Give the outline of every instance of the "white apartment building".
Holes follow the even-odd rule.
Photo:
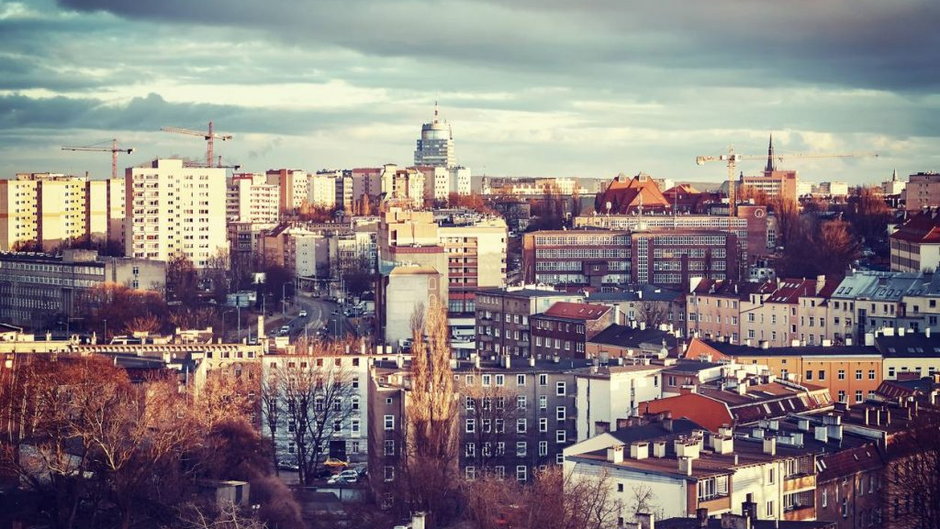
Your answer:
[[[610,431],[617,431],[617,419],[630,417],[638,415],[638,407],[640,403],[662,398],[661,372],[665,367],[661,365],[641,365],[612,365],[608,367],[592,367],[575,370],[577,394],[575,407],[578,411],[576,419],[576,429],[577,441],[583,441],[597,434],[597,425],[606,424]]]
[[[126,205],[125,179],[109,179],[103,180],[88,181],[86,187],[85,219],[86,225],[85,231],[94,241],[107,240],[124,245],[124,225]]]
[[[307,175],[305,171],[293,169],[280,169],[276,170],[268,170],[266,173],[268,183],[279,186],[279,208],[281,212],[292,212],[300,208],[307,199],[308,192]]]
[[[501,217],[486,219],[474,224],[459,226],[440,226],[437,231],[439,243],[443,248],[447,260],[448,300],[448,312],[452,314],[467,314],[471,326],[473,325],[474,303],[476,290],[483,288],[496,288],[504,286],[506,281],[507,227],[505,222]]]
[[[9,251],[13,249],[20,243],[36,240],[38,235],[38,215],[36,189],[35,182],[19,180],[0,180],[0,250]]]
[[[307,202],[313,206],[330,209],[336,206],[336,177],[332,175],[319,174],[314,174],[308,175],[307,186]]]
[[[176,256],[185,256],[198,268],[207,266],[208,260],[221,252],[227,256],[228,246],[226,227],[226,176],[224,168],[188,167],[180,159],[157,159],[148,165],[126,169],[126,211],[127,225],[125,245],[126,256],[131,257],[169,261]]]
[[[279,389],[277,424],[275,439],[278,462],[296,463],[295,426],[291,420],[286,385],[290,379],[296,384],[311,382],[319,384],[307,416],[325,421],[322,451],[322,460],[328,455],[335,457],[342,457],[351,462],[367,461],[368,450],[368,373],[370,358],[366,355],[266,355],[263,360],[262,376],[267,380],[277,380],[270,387]],[[262,409],[264,432],[267,436],[267,410]],[[300,392],[303,388],[297,387],[295,391]]]
[[[268,182],[266,175],[259,173],[241,173],[227,179],[226,217],[229,222],[243,222],[263,224],[277,224],[279,216],[279,186]]]
[[[450,169],[450,191],[460,195],[470,195],[472,191],[472,187],[471,172],[470,168],[462,166],[457,166]]]

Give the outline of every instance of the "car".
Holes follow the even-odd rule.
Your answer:
[[[358,482],[359,478],[359,474],[356,470],[348,469],[334,475],[327,480],[327,484],[348,483],[354,483]]]
[[[284,325],[279,329],[279,333],[283,335],[289,333],[291,329],[289,325]]]
[[[308,314],[306,310],[301,310],[298,315],[298,317],[304,318],[308,316]]]

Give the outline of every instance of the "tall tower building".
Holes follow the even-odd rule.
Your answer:
[[[414,154],[414,166],[444,167],[449,168],[457,164],[451,127],[446,121],[440,119],[437,103],[435,102],[434,116],[432,121],[422,125],[421,138],[417,140],[417,147]]]
[[[209,260],[222,251],[227,258],[228,245],[226,227],[226,170],[222,168],[188,167],[180,159],[158,159],[148,165],[126,169],[126,231],[125,250],[128,257],[167,261],[179,255],[187,257],[196,268],[206,267]]]

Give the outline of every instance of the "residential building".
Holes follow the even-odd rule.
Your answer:
[[[296,212],[308,199],[308,180],[306,171],[295,169],[274,169],[266,171],[266,177],[269,184],[278,186],[279,194],[278,206],[280,214],[288,214]]]
[[[443,247],[447,261],[448,299],[448,312],[452,315],[472,315],[476,311],[474,302],[477,289],[500,287],[504,286],[506,279],[507,229],[504,219],[496,217],[466,225],[441,225],[438,229],[439,244]]]
[[[329,277],[328,239],[321,234],[298,227],[293,227],[288,224],[282,224],[268,232],[261,237],[261,253],[266,261],[286,268],[298,277]]]
[[[589,294],[589,302],[613,307],[621,313],[625,321],[642,323],[651,328],[666,324],[682,330],[685,324],[685,314],[686,300],[683,292],[653,285],[646,284],[632,286],[626,290],[615,292],[593,292]]]
[[[125,227],[126,195],[124,179],[108,179],[106,180],[90,180],[86,182],[84,219],[86,224],[84,233],[94,242],[102,242],[107,241],[123,249],[125,237]]]
[[[661,372],[664,366],[641,362],[631,364],[616,364],[597,366],[572,370],[576,380],[577,396],[575,408],[578,412],[576,422],[576,441],[579,442],[603,433],[617,431],[623,421],[619,420],[638,416],[640,403],[662,398]]]
[[[906,211],[919,211],[928,207],[933,208],[940,207],[940,173],[932,172],[918,172],[909,176],[909,179],[905,186],[902,196],[905,202],[905,207]]]
[[[449,168],[455,166],[457,162],[454,146],[452,129],[448,123],[440,118],[438,108],[436,104],[432,121],[422,125],[421,135],[416,144],[416,149],[414,153],[414,166],[422,166],[442,167]]]
[[[277,224],[279,216],[279,208],[280,192],[277,184],[269,184],[266,175],[259,173],[237,173],[227,180],[227,186],[226,217],[228,222],[236,222],[266,224]]]
[[[211,258],[221,257],[228,260],[228,245],[226,228],[224,222],[226,206],[225,169],[184,165],[183,160],[157,159],[150,164],[127,169],[126,174],[126,228],[125,254],[129,257],[167,261],[179,256],[187,258],[197,268],[207,267]]]
[[[923,210],[913,215],[896,230],[890,237],[891,270],[896,271],[916,273],[926,271],[937,271],[940,266],[940,208]],[[940,194],[940,184],[936,190]]]
[[[912,378],[917,381],[923,377],[935,377],[940,371],[940,342],[929,327],[922,333],[906,332],[904,327],[899,327],[896,333],[894,329],[885,329],[874,337],[874,345],[883,357],[882,373],[883,379],[892,381]]]
[[[266,354],[262,360],[262,376],[271,381],[268,385],[270,389],[277,392],[275,405],[280,409],[274,434],[275,456],[280,463],[296,464],[298,448],[295,441],[298,427],[293,417],[307,417],[312,423],[319,421],[324,424],[313,424],[309,427],[312,432],[322,431],[320,452],[325,460],[327,456],[351,462],[364,462],[368,460],[370,429],[375,426],[370,424],[369,369],[372,357],[362,354]],[[306,415],[291,410],[303,400],[292,396],[297,394],[311,395],[306,404],[311,407]],[[309,434],[307,451],[313,451],[312,445],[318,440],[316,434]],[[262,419],[263,431],[268,436],[267,415]],[[262,412],[267,414],[267,408],[262,405]]]
[[[639,323],[634,320],[628,325],[612,324],[605,329],[588,340],[586,346],[586,357],[597,360],[600,365],[628,362],[635,358],[664,358],[668,356],[678,356],[683,345],[677,337],[668,328],[667,324],[662,324],[658,327]]]
[[[382,278],[382,283],[377,291],[377,314],[381,314],[380,323],[381,336],[386,344],[400,345],[413,337],[412,320],[420,310],[422,317],[434,300],[441,304],[446,297],[446,277],[433,267],[418,265],[398,265],[390,269]]]
[[[587,342],[615,322],[616,312],[609,306],[561,301],[552,305],[547,311],[529,317],[532,340],[531,350],[536,359],[546,359],[555,357],[570,358],[585,358]]]
[[[328,175],[318,173],[307,175],[307,179],[306,202],[311,206],[328,209],[333,209],[337,204],[336,200],[337,196],[337,179],[335,175]]]
[[[481,356],[498,356],[506,354],[519,357],[527,357],[532,356],[529,317],[546,311],[554,304],[561,301],[576,302],[583,300],[583,296],[579,294],[560,292],[547,287],[527,286],[510,288],[478,290],[475,297],[475,309],[476,349]]]
[[[727,341],[733,343],[741,343],[739,318],[743,315],[739,304],[741,299],[760,287],[754,284],[720,280],[702,279],[691,283],[689,292],[686,296],[688,315],[686,326],[686,335],[719,341]]]
[[[827,279],[824,275],[813,279],[778,279],[766,282],[756,289],[748,291],[746,299],[740,301],[740,327],[741,343],[757,345],[765,342],[772,347],[824,344],[828,337],[827,325],[830,320],[826,311],[826,300],[838,288],[839,280]]]
[[[110,283],[122,285],[135,289],[153,290],[162,293],[165,288],[166,276],[165,262],[155,260],[98,256],[96,251],[80,250],[66,250],[59,256],[34,253],[0,253],[0,319],[11,324],[36,329],[68,329],[72,321],[84,317],[77,310],[81,297],[91,289]]]

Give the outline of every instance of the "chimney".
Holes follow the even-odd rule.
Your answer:
[[[712,436],[712,448],[716,454],[726,455],[733,452],[733,446],[734,442],[733,437],[722,435]]]
[[[742,380],[737,384],[736,389],[738,395],[743,395],[747,394],[748,384],[746,380]]]
[[[696,519],[700,528],[706,528],[708,525],[708,508],[696,508]]]
[[[897,332],[898,336],[905,336],[906,331],[905,327],[901,326],[899,328],[898,326]]]
[[[814,436],[815,440],[822,442],[826,442],[828,438],[828,433],[827,435],[828,428],[825,426],[816,426],[814,429]]]
[[[619,464],[623,462],[623,457],[624,445],[621,444],[607,448],[607,461],[615,464]]]
[[[798,425],[798,429],[801,431],[808,432],[809,430],[809,420],[807,419],[800,418],[797,423]]]
[[[687,476],[691,476],[693,469],[693,459],[689,457],[678,457],[679,472]]]
[[[473,355],[473,360],[474,368],[479,370],[481,366],[480,361],[480,357],[477,353]]]
[[[823,339],[821,345],[824,347],[829,347],[832,345],[832,341],[829,339]]]
[[[535,365],[535,357],[530,355],[528,359],[529,368],[530,367],[534,367]]]
[[[875,409],[874,412],[874,424],[877,425],[881,425],[881,409]],[[866,406],[866,417],[868,414],[869,410]]]
[[[851,346],[853,345],[853,341],[852,337],[846,337],[844,341],[846,346]]]
[[[503,356],[503,367],[506,369],[511,369],[511,359],[510,355],[507,354]]]
[[[752,437],[756,439],[760,439],[763,438],[764,434],[765,433],[763,428],[758,428],[756,427],[752,429],[751,436]]]
[[[870,409],[866,407],[864,411],[864,423],[866,426],[870,424]]]
[[[700,446],[694,438],[688,437],[684,438],[680,437],[674,441],[674,450],[677,456],[681,458],[684,457],[691,459],[699,458],[700,452]]]
[[[769,437],[764,439],[763,440],[763,453],[768,455],[775,456],[776,454],[776,437]]]
[[[653,441],[653,456],[657,458],[662,458],[666,456],[666,441]]]
[[[425,529],[426,525],[425,524],[426,513],[422,511],[417,511],[412,516],[411,529]]]
[[[630,455],[631,459],[641,460],[649,457],[649,442],[635,442],[630,444]]]
[[[641,330],[645,330],[646,328],[646,323],[644,320],[643,322],[639,322],[639,329]]]
[[[259,314],[257,321],[257,335],[260,343],[262,338],[265,334],[265,318],[263,314]]]
[[[825,275],[818,275],[816,279],[816,288],[815,293],[818,294],[822,291],[825,285],[825,281],[826,279]]]
[[[931,336],[931,329],[929,326],[924,328],[924,334],[926,338],[930,338]]]
[[[652,513],[638,512],[634,515],[638,525],[638,529],[655,529],[655,517]]]
[[[874,337],[873,333],[865,333],[864,338],[864,345],[867,346],[874,346]]]
[[[840,424],[836,424],[828,426],[828,437],[837,441],[841,442],[843,435],[843,426]]]

